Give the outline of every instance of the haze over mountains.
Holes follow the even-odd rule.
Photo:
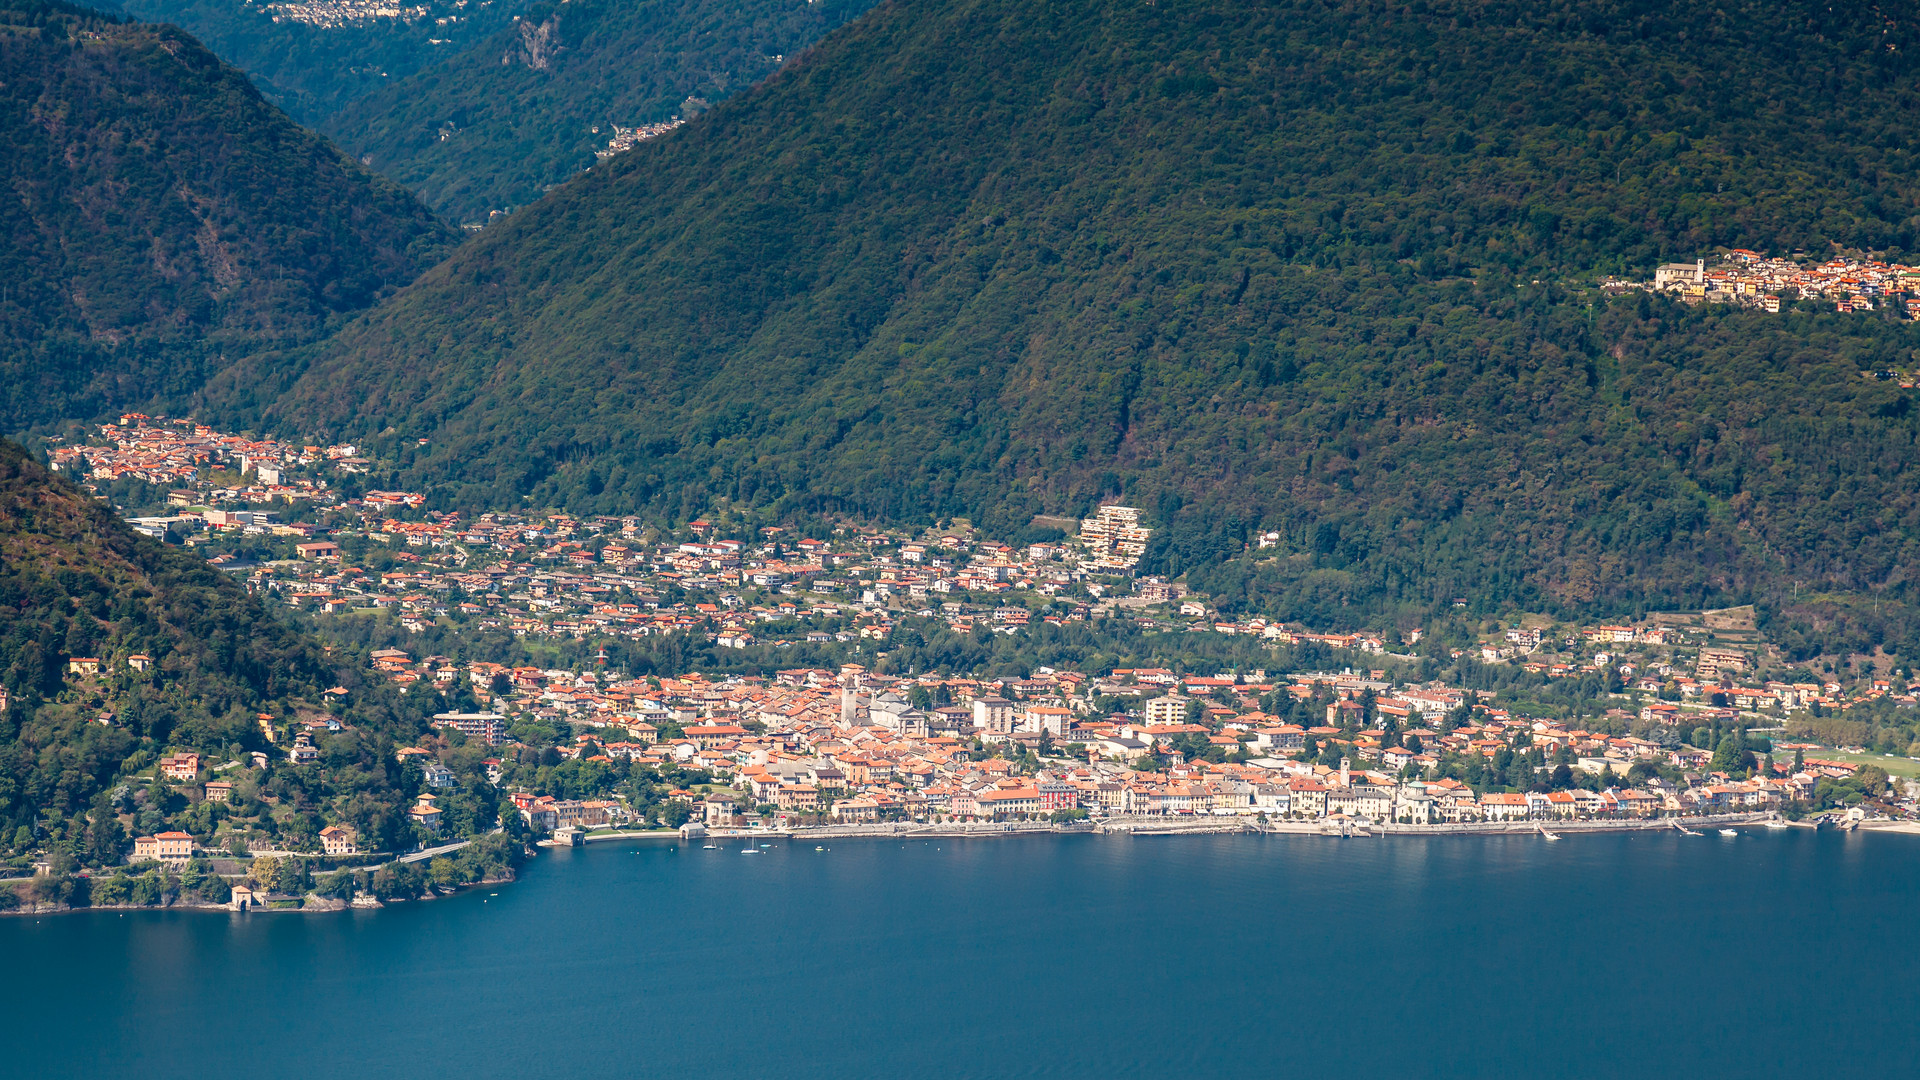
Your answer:
[[[355,99],[388,86],[484,40],[511,23],[526,5],[518,0],[411,0],[403,4],[379,4],[363,0],[292,0],[280,3],[257,0],[118,0],[119,9],[142,20],[178,25],[234,66],[246,71],[268,99],[304,123],[319,125]],[[403,11],[405,16],[374,16],[374,10]]]
[[[252,359],[211,387],[206,402],[226,416],[379,444],[448,505],[545,505],[684,518],[720,502],[898,517],[961,514],[1012,536],[1036,513],[1077,513],[1113,496],[1144,505],[1163,527],[1148,568],[1188,572],[1224,602],[1333,623],[1465,594],[1512,605],[1690,605],[1761,593],[1791,579],[1849,590],[1902,588],[1915,534],[1914,414],[1905,392],[1862,375],[1910,356],[1912,328],[1877,318],[1698,310],[1565,288],[1721,246],[1902,253],[1915,248],[1911,29],[1868,12],[1807,3],[1218,3],[1033,5],[1006,0],[875,8],[769,81],[520,211],[322,347]],[[1227,562],[1258,529],[1279,532],[1278,560]]]
[[[771,74],[785,61],[870,5],[871,0],[576,0],[535,5],[517,22],[467,50],[361,97],[321,123],[319,128],[372,167],[409,188],[440,212],[458,221],[482,221],[491,212],[534,202],[544,191],[591,166],[612,140],[616,125],[631,127],[691,115]]]
[[[197,385],[222,352],[309,341],[339,315],[372,305],[449,252],[460,236],[403,190],[364,169],[266,103],[243,76],[176,29],[124,22],[66,5],[11,0],[0,7],[0,174],[11,196],[0,207],[0,412],[12,427],[91,415]]]

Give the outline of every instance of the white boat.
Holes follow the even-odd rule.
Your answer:
[[[1790,825],[1785,821],[1777,819],[1770,819],[1765,824],[1766,828],[1772,830],[1776,829],[1781,830],[1790,828]]]
[[[1561,839],[1560,836],[1548,830],[1542,825],[1537,825],[1536,827],[1541,836],[1548,841],[1557,841]]]
[[[1738,836],[1738,832],[1735,829],[1727,828],[1718,830],[1720,835],[1724,837],[1734,837]]]
[[[703,849],[708,850],[712,850],[717,848],[717,845],[709,843],[710,844],[703,845]]]
[[[761,852],[750,845],[741,850],[741,854],[760,854]]]

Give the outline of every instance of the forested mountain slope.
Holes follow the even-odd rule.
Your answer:
[[[131,833],[179,827],[210,846],[217,831],[254,836],[256,847],[318,848],[317,832],[328,823],[350,825],[368,850],[414,842],[405,811],[420,782],[394,759],[393,750],[430,730],[427,717],[447,705],[426,686],[404,696],[283,622],[238,583],[190,552],[137,535],[104,504],[47,472],[14,443],[0,440],[0,690],[0,855],[37,850],[65,852],[84,865],[119,864]],[[492,793],[475,766],[452,796],[480,830],[493,824]],[[143,784],[159,757],[169,752],[199,752],[204,770],[192,782]],[[297,766],[286,759],[298,723],[333,716],[340,730],[317,726],[318,761]],[[237,786],[232,802],[213,805],[196,784],[217,777]],[[345,701],[328,703],[322,695],[337,685],[348,691]],[[249,767],[253,750],[267,755],[265,768]],[[269,742],[261,717],[275,726],[278,742]]]
[[[320,128],[380,172],[412,189],[436,209],[458,220],[484,220],[490,212],[532,203],[546,189],[595,164],[595,152],[607,150],[616,128],[670,121],[754,84],[830,30],[869,7],[869,0],[564,0],[536,5],[518,22],[466,51],[367,94],[320,124]]]
[[[107,507],[48,474],[13,443],[0,441],[0,678],[9,699],[0,728],[0,844],[47,813],[58,823],[87,807],[141,747],[188,746],[214,752],[258,744],[257,711],[304,698],[316,701],[338,675],[320,649],[276,621],[240,586],[190,554],[134,534]],[[69,660],[91,656],[103,665],[97,677],[69,675]],[[136,653],[153,658],[152,669],[134,673],[127,660]],[[114,722],[96,722],[104,711]]]
[[[422,0],[383,4],[364,0],[119,0],[118,8],[142,20],[179,25],[230,64],[245,71],[270,101],[305,123],[318,125],[354,99],[391,85],[494,34],[525,7],[517,0]]]
[[[1863,373],[1908,361],[1920,335],[1876,316],[1746,314],[1639,299],[1604,304],[1567,286],[1728,245],[1773,250],[1915,250],[1915,29],[1864,9],[1823,3],[1445,0],[1409,6],[1305,0],[1036,4],[1012,0],[905,1],[871,10],[764,85],[602,166],[500,225],[323,347],[237,368],[209,399],[236,418],[266,418],[298,431],[380,440],[446,503],[562,503],[583,510],[696,514],[723,500],[902,517],[963,513],[1006,535],[1038,512],[1079,513],[1105,497],[1144,504],[1161,528],[1148,567],[1193,573],[1226,601],[1322,622],[1354,622],[1387,607],[1503,603],[1599,608],[1711,602],[1798,579],[1804,587],[1904,590],[1916,551],[1915,413],[1906,392]],[[1219,565],[1258,529],[1281,533],[1272,562]]]
[[[176,29],[121,21],[89,10],[33,0],[0,0],[0,178],[10,195],[0,206],[0,415],[8,429],[65,416],[83,416],[171,389],[194,387],[220,351],[311,340],[339,315],[369,306],[448,252],[459,237],[405,191],[369,173],[265,102],[243,76]]]
[[[0,441],[0,679],[9,697],[9,721],[28,716],[55,723],[70,719],[75,736],[104,706],[116,705],[122,724],[101,730],[98,739],[46,739],[43,744],[103,741],[122,745],[142,735],[211,743],[218,747],[250,741],[255,710],[272,699],[307,694],[317,698],[338,675],[317,648],[275,620],[238,584],[189,553],[134,534],[106,505],[50,475],[13,442]],[[66,700],[70,658],[93,657],[112,670],[122,670],[133,653],[154,658],[153,680],[123,680],[96,703]],[[117,757],[96,764],[118,765]]]

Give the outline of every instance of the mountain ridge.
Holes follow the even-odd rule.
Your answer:
[[[84,418],[164,392],[190,392],[225,353],[313,340],[341,316],[371,305],[452,249],[460,237],[403,190],[365,170],[267,104],[247,80],[177,29],[134,22],[65,4],[8,0],[0,33],[0,137],[8,151],[0,170],[16,197],[0,210],[7,229],[0,245],[0,344],[10,376],[0,410],[13,429],[65,417]]]
[[[365,161],[455,219],[473,221],[535,201],[543,191],[592,166],[613,138],[615,124],[630,127],[667,121],[683,112],[692,113],[772,73],[780,62],[869,5],[870,0],[843,0],[670,3],[659,0],[563,0],[536,4],[519,21],[459,54],[365,95],[322,123],[319,128]]]
[[[398,14],[367,15],[372,5],[359,5],[360,15],[345,13],[346,4],[279,4],[245,0],[117,0],[121,10],[144,21],[177,25],[248,76],[265,97],[302,122],[317,128],[349,103],[443,59],[446,54],[485,38],[511,22],[520,5],[507,0],[419,0],[386,8]],[[308,8],[300,13],[274,9],[286,7]]]

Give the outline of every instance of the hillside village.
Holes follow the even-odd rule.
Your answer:
[[[1379,656],[1423,652],[1420,627],[1330,631],[1250,614],[1226,614],[1179,583],[1136,571],[1154,536],[1137,508],[1108,503],[1083,520],[1042,519],[1074,532],[1017,546],[988,538],[962,520],[911,530],[837,521],[804,535],[790,528],[697,519],[669,532],[637,517],[495,512],[475,515],[427,510],[426,494],[368,487],[377,464],[352,445],[300,445],[224,433],[190,421],[128,414],[83,440],[48,440],[50,465],[97,492],[167,511],[128,518],[140,532],[205,550],[212,562],[243,574],[253,587],[303,609],[336,613],[390,611],[411,623],[559,638],[627,637],[697,630],[727,649],[768,642],[885,641],[897,626],[929,619],[956,631],[1014,634],[1026,627],[1117,619],[1138,630],[1196,632]],[[1626,688],[1685,702],[1728,689],[1738,709],[1837,707],[1866,687],[1847,677],[1749,680],[1748,674],[1777,667],[1750,627],[1656,614],[1638,626],[1566,625],[1516,615],[1511,625],[1486,625],[1476,643],[1453,642],[1449,652],[1557,678],[1604,673]],[[1250,557],[1284,544],[1281,533],[1252,536]]]
[[[272,16],[275,23],[285,20],[323,29],[329,29],[371,22],[378,19],[391,19],[413,21],[428,17],[432,13],[427,5],[407,5],[384,0],[293,0],[293,2],[271,2],[260,6]],[[450,14],[438,20],[443,25],[459,17]]]
[[[698,519],[667,533],[637,518],[501,513],[473,515],[427,511],[423,493],[363,488],[372,463],[353,446],[298,446],[219,433],[202,425],[131,414],[85,443],[53,445],[53,465],[96,488],[135,478],[172,513],[130,518],[141,531],[202,548],[258,590],[302,610],[339,615],[389,612],[407,629],[585,641],[686,633],[726,650],[852,643],[882,651],[895,635],[938,627],[966,634],[1017,635],[1032,627],[1101,623],[1144,632],[1204,633],[1276,647],[1315,646],[1337,656],[1413,659],[1433,651],[1418,627],[1336,632],[1254,615],[1227,615],[1177,582],[1134,572],[1153,535],[1136,508],[1108,504],[1077,524],[1077,534],[1017,547],[986,538],[962,521],[920,530],[878,529],[844,522],[816,537],[770,526],[747,530]],[[1905,690],[1897,676],[1868,680],[1861,672],[1789,673],[1746,621],[1657,613],[1638,625],[1565,625],[1530,617],[1482,627],[1477,644],[1452,643],[1443,658],[1511,666],[1552,679],[1599,676],[1611,690],[1661,699],[1655,710],[1709,705],[1777,715],[1813,708],[1832,710]],[[1253,555],[1280,542],[1279,533],[1254,537]]]
[[[139,515],[129,520],[136,530],[163,539],[169,532],[194,533],[207,526],[236,526],[256,534],[307,535],[313,528],[285,522],[292,506],[327,506],[339,500],[327,478],[366,473],[369,463],[351,446],[293,446],[270,439],[253,439],[219,433],[201,424],[127,413],[118,424],[101,426],[96,438],[83,442],[50,439],[49,467],[75,481],[98,489],[129,481],[166,490],[169,507],[192,507],[186,515]]]
[[[668,121],[627,127],[616,124],[612,125],[613,135],[604,149],[594,151],[596,158],[603,160],[630,149],[640,142],[663,135],[685,124],[686,120],[676,117]],[[594,131],[597,135],[600,129],[596,127]]]
[[[1637,290],[1675,295],[1686,303],[1729,303],[1778,314],[1783,305],[1799,300],[1830,302],[1843,312],[1870,312],[1887,308],[1909,319],[1920,318],[1920,266],[1838,257],[1819,262],[1803,258],[1776,258],[1743,248],[1726,252],[1711,269],[1704,258],[1692,262],[1660,265],[1651,283],[1610,279],[1602,284],[1610,293]]]

